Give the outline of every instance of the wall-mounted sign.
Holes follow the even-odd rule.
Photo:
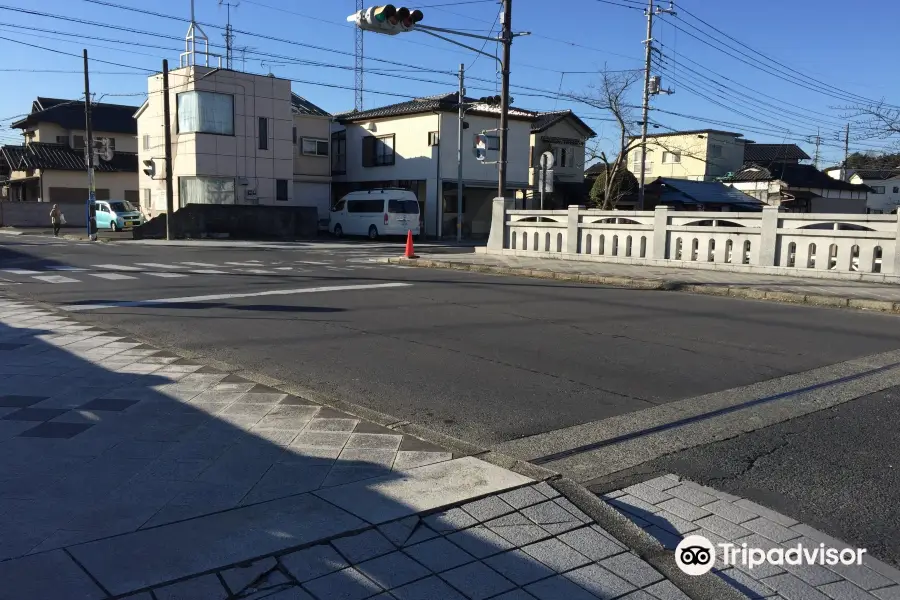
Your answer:
[[[565,138],[542,136],[541,140],[546,143],[567,145],[578,146],[584,146],[585,142],[581,139]]]

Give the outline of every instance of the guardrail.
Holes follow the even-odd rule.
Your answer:
[[[571,206],[565,211],[511,210],[501,198],[494,201],[491,233],[485,253],[599,261],[800,275],[828,278],[849,278],[874,281],[900,280],[900,219],[894,215],[825,214],[784,213],[773,207],[766,207],[760,212],[747,213],[675,211],[661,205],[653,211],[604,211]]]

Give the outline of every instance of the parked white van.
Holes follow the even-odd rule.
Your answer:
[[[330,211],[329,232],[338,237],[345,235],[364,235],[374,240],[380,236],[406,235],[409,230],[415,236],[420,235],[420,211],[418,199],[411,191],[399,189],[376,189],[372,190],[352,192],[343,197]]]

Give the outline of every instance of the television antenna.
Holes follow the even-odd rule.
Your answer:
[[[226,46],[226,68],[230,70],[234,67],[232,65],[233,57],[233,48],[234,36],[230,18],[231,7],[237,7],[240,5],[240,1],[222,0],[218,0],[219,6],[226,6],[227,10],[227,21],[224,35]]]

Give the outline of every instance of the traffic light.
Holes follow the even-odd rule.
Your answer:
[[[487,156],[487,146],[488,148],[487,136],[483,134],[478,134],[474,136],[474,152],[475,156],[478,161],[484,161]]]
[[[154,159],[147,159],[142,161],[145,167],[143,170],[144,174],[151,178],[151,179],[155,177],[156,173],[156,165]]]
[[[424,19],[424,15],[421,10],[402,7],[398,8],[390,4],[367,8],[349,16],[346,21],[354,23],[362,30],[393,35],[413,30],[416,24]]]
[[[502,102],[502,98],[498,94],[494,96],[490,96],[482,97],[477,100],[477,103],[481,104],[485,104],[489,106],[494,106],[499,107]]]

